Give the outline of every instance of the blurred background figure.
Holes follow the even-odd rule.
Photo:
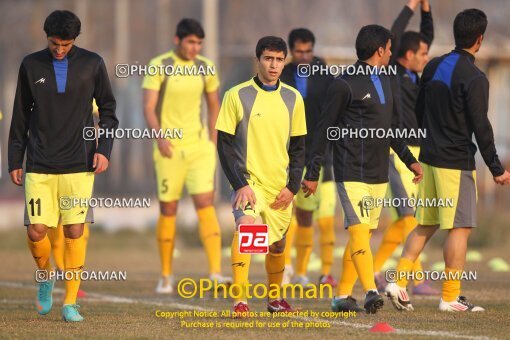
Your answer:
[[[301,189],[296,196],[294,215],[288,233],[285,253],[286,261],[284,283],[289,283],[294,271],[291,261],[291,249],[295,244],[296,252],[296,271],[292,282],[304,286],[310,282],[307,276],[307,269],[313,248],[313,223],[315,218],[319,227],[320,235],[319,241],[322,266],[318,284],[328,284],[334,287],[338,284],[331,274],[331,269],[333,262],[333,253],[335,242],[335,223],[336,193],[332,170],[332,154],[328,143],[321,172],[321,182],[315,195],[307,196]],[[310,150],[313,137],[316,132],[321,112],[324,108],[327,90],[334,76],[324,73],[305,74],[299,69],[299,65],[318,66],[326,66],[325,61],[314,55],[315,37],[311,31],[305,28],[296,28],[289,33],[288,42],[290,53],[292,58],[290,63],[285,66],[282,73],[281,80],[285,83],[297,89],[304,98],[307,128],[305,164],[309,162],[311,157]]]

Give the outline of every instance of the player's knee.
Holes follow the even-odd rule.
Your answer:
[[[272,253],[276,254],[280,254],[284,252],[286,243],[285,239],[280,240],[270,245],[269,250]]]
[[[277,247],[273,245],[269,247],[269,252],[275,254],[280,254],[284,252],[285,247]]]
[[[27,229],[27,235],[29,239],[33,242],[37,242],[42,240],[46,235],[47,234],[47,230],[46,228],[38,227],[35,225],[29,225]]]
[[[64,226],[64,234],[65,238],[73,239],[77,239],[81,237],[83,234],[83,228],[84,230],[83,224],[76,224],[72,225],[68,225]]]
[[[247,215],[246,215],[239,217],[236,221],[236,230],[238,229],[239,225],[244,224],[254,224],[255,220],[255,218],[251,216]]]
[[[214,196],[213,191],[209,193],[201,194],[192,196],[194,204],[197,210],[198,209],[202,209],[213,205],[214,201]]]
[[[439,228],[439,224],[433,225],[420,225],[420,224],[415,228],[414,228],[412,232],[409,234],[413,234],[413,233],[420,236],[428,237],[436,232]]]
[[[296,209],[296,218],[299,225],[299,226],[304,227],[311,227],[312,225],[313,212],[312,211],[308,211],[297,208]]]
[[[455,235],[455,237],[461,237],[468,238],[471,233],[473,228],[469,227],[463,227],[461,228],[452,228],[449,233],[451,235]]]
[[[467,236],[469,236],[472,232],[473,228],[471,227],[467,227],[465,228],[460,228],[462,229],[462,233]]]
[[[177,205],[178,207],[177,201],[173,201],[171,202],[160,202],[160,211],[161,215],[169,217],[170,216],[175,216],[177,212]]]

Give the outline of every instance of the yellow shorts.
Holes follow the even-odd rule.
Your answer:
[[[314,213],[314,219],[317,219],[329,217],[335,217],[335,211],[337,203],[337,198],[336,183],[333,181],[328,181],[326,182],[321,182],[319,185],[320,189],[319,198],[319,208]]]
[[[321,197],[322,182],[323,174],[323,169],[321,168],[318,181],[319,183],[316,190],[315,194],[308,196],[310,197],[305,197],[305,193],[301,190],[301,187],[295,197],[294,203],[296,207],[302,210],[307,211],[316,211],[319,209]],[[306,167],[303,172],[303,179],[306,172]]]
[[[31,224],[43,224],[49,227],[56,228],[59,222],[59,218],[62,225],[86,223],[93,223],[93,209],[88,207],[87,204],[70,204],[75,199],[79,199],[85,202],[92,197],[94,182],[94,172],[81,172],[83,173],[61,174],[49,174],[27,173],[25,177],[25,198],[26,202],[24,224],[27,226]]]
[[[390,198],[398,198],[403,199],[416,198],[417,196],[418,185],[413,183],[414,175],[393,151],[393,150],[390,151],[389,174],[389,183],[387,196]],[[413,216],[415,212],[413,207],[410,207],[405,204],[400,204],[399,206],[391,209],[393,219],[395,220],[404,216]],[[415,158],[418,159],[420,151],[420,146],[407,146]]]
[[[262,219],[262,223],[267,224],[269,232],[269,245],[274,243],[283,239],[289,227],[292,215],[293,203],[291,203],[285,210],[275,210],[270,208],[269,205],[273,203],[279,193],[270,193],[267,191],[259,184],[249,180],[249,184],[251,188],[255,193],[256,201],[255,207],[248,206],[244,209],[233,210],[234,217],[236,221],[241,217],[246,215],[254,217],[256,219],[260,216]],[[235,191],[233,191],[231,197],[232,204],[235,197]]]
[[[421,163],[423,170],[423,180],[419,183],[418,190],[418,201],[421,200],[430,204],[421,205],[417,205],[416,214],[416,218],[419,224],[424,225],[435,225],[439,224],[441,229],[450,229],[458,227],[476,227],[476,205],[477,199],[476,176],[476,171],[440,168],[423,163]]]
[[[344,211],[344,225],[346,229],[351,225],[362,224],[369,224],[371,229],[377,229],[382,208],[382,205],[372,204],[376,201],[384,198],[387,190],[388,183],[376,184],[369,184],[361,182],[339,182],[337,185],[340,201]]]
[[[216,165],[216,153],[214,143],[207,139],[204,139],[195,144],[186,146],[175,146],[173,149],[173,154],[172,158],[166,158],[161,155],[156,145],[154,146],[153,155],[157,183],[158,197],[160,201],[165,202],[177,201],[181,198],[184,185],[190,195],[212,192],[214,189],[214,180]]]

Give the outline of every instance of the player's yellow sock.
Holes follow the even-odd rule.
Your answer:
[[[221,233],[214,207],[212,205],[204,208],[197,210],[199,221],[199,234],[207,256],[209,265],[209,270],[210,274],[221,274]]]
[[[445,269],[446,279],[443,284],[442,293],[442,297],[443,301],[447,302],[451,302],[455,301],[460,294],[461,290],[461,284],[460,280],[462,272],[462,269],[455,269],[447,267]]]
[[[320,238],[321,256],[322,268],[321,275],[328,275],[331,273],[331,269],[333,262],[333,253],[335,241],[334,219],[333,215],[329,217],[323,217],[318,219],[318,223],[320,231]]]
[[[375,256],[374,261],[374,270],[376,273],[381,271],[382,268],[387,259],[393,254],[398,245],[402,243],[403,239],[404,222],[403,219],[398,219],[387,227],[384,233],[382,242]]]
[[[268,281],[268,291],[272,291],[273,287],[272,285],[276,285],[279,287],[281,287],[285,266],[285,259],[283,253],[273,253],[269,252],[265,258],[265,268],[267,273]]]
[[[39,269],[49,271],[51,270],[50,258],[51,250],[51,244],[49,239],[47,235],[39,241],[34,241],[30,240],[27,236],[27,243],[34,259]]]
[[[64,304],[75,304],[81,280],[80,279],[80,273],[82,272],[84,264],[86,251],[84,238],[82,234],[80,237],[75,239],[65,238],[64,263],[66,272],[72,272],[76,273],[71,278],[66,276],[66,278],[70,278],[70,280],[66,279],[65,284],[65,293]]]
[[[296,261],[296,274],[302,276],[306,275],[308,263],[313,249],[313,226],[305,227],[298,225],[296,232],[296,238],[295,242],[297,254]]]
[[[59,270],[64,270],[64,247],[65,249],[63,227],[60,223],[56,228],[48,228],[48,236],[50,240],[51,244],[51,248],[53,256],[56,266]]]
[[[407,237],[411,231],[415,229],[418,224],[418,223],[415,217],[413,216],[405,216],[402,218],[403,224],[404,240],[402,241],[406,241]]]
[[[157,237],[160,255],[161,263],[161,270],[162,276],[169,276],[172,272],[172,263],[174,244],[175,233],[176,225],[175,227],[176,216],[166,216],[160,215],[157,225]]]
[[[231,256],[233,276],[233,283],[242,290],[233,289],[234,300],[236,304],[239,302],[247,303],[246,290],[244,285],[248,283],[249,270],[251,258],[251,254],[243,254],[239,253],[239,235],[238,231],[235,231],[233,239],[231,249]]]
[[[398,264],[396,269],[397,281],[397,285],[403,288],[406,288],[408,283],[408,278],[407,280],[408,275],[401,274],[401,273],[405,273],[409,274],[412,270],[414,266],[414,262],[404,257],[401,257]]]
[[[85,223],[87,224],[84,224],[84,229],[83,234],[85,242],[85,247],[87,248],[88,243],[90,236],[90,231],[89,224]]]
[[[337,287],[337,296],[347,296],[351,295],[358,276],[357,272],[351,257],[350,248],[350,242],[347,242],[344,252],[343,257],[343,261],[341,277],[340,281]]]
[[[412,271],[414,272],[412,273],[419,273],[417,272],[423,273],[422,263],[421,262],[419,258],[414,262],[414,263]],[[415,277],[414,282],[414,286],[418,286],[418,285],[423,283],[424,281],[424,275],[418,275],[420,274],[413,276]],[[419,278],[421,280],[419,280],[415,278]]]
[[[360,281],[365,292],[372,290],[376,290],[374,275],[373,259],[370,244],[370,226],[367,224],[358,224],[356,225],[349,226],[348,230],[350,237],[349,241],[350,245],[351,257],[359,277]]]
[[[294,240],[296,232],[297,226],[297,221],[294,215],[293,215],[287,232],[286,235],[286,244],[284,252],[285,261],[285,265],[291,265],[292,263],[291,258],[291,254],[292,248],[294,245]]]

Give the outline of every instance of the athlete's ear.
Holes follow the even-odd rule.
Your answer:
[[[383,57],[385,50],[383,47],[379,47],[377,51],[378,52],[378,56],[381,57]]]
[[[478,41],[479,45],[481,45],[484,39],[484,35],[483,34],[479,36]]]
[[[180,42],[181,42],[178,36],[176,36],[178,35],[174,36],[173,41],[174,45],[178,46],[179,44],[180,46]]]
[[[405,56],[407,60],[412,60],[416,54],[417,53],[415,53],[410,49],[411,50],[407,50]]]

